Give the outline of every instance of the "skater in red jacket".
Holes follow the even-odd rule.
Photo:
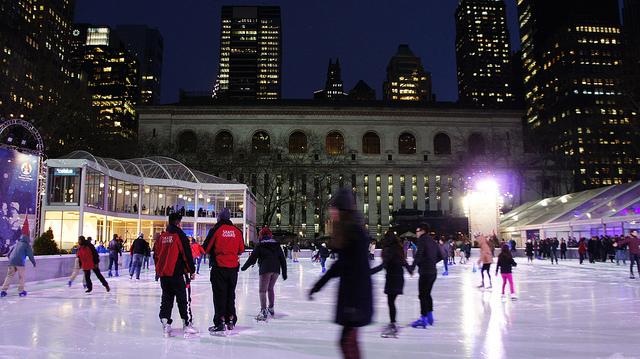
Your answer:
[[[205,252],[203,247],[193,238],[191,240],[191,250],[193,258],[195,262],[196,268],[196,274],[199,274],[199,270],[202,259],[206,253]]]
[[[612,245],[615,247],[622,246],[627,244],[629,248],[630,270],[630,279],[635,279],[634,273],[633,271],[634,265],[637,265],[638,271],[640,275],[640,239],[638,236],[638,230],[632,230],[629,237],[618,242]]]
[[[90,241],[86,240],[84,236],[79,236],[78,245],[79,243],[79,249],[77,253],[77,256],[80,262],[81,267],[84,272],[85,281],[87,288],[86,293],[90,293],[93,288],[91,278],[91,271],[93,271],[101,283],[109,293],[110,288],[107,282],[101,273],[99,267],[99,256],[94,246]]]

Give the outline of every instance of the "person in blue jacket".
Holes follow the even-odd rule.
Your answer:
[[[8,271],[3,285],[0,291],[0,297],[6,297],[11,281],[17,271],[19,279],[18,289],[20,298],[27,295],[25,288],[25,270],[26,258],[28,257],[35,268],[36,264],[32,248],[29,242],[29,237],[26,235],[22,235],[19,240],[9,254]]]

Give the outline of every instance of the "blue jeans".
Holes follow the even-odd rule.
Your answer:
[[[321,257],[320,256],[320,260],[322,268],[325,269],[325,265],[326,261],[327,258]]]
[[[144,269],[149,269],[150,256],[144,256],[142,267]]]
[[[202,257],[198,257],[194,259],[196,266],[196,273],[199,273],[200,266],[202,259]]]
[[[109,271],[113,270],[112,269],[112,267],[115,263],[115,270],[117,273],[118,269],[118,255],[116,254],[114,255],[110,254],[109,257]]]
[[[140,279],[140,273],[142,265],[142,263],[144,259],[144,255],[142,254],[133,254],[132,264],[129,272],[130,276],[134,276],[134,272],[136,275],[136,279]]]

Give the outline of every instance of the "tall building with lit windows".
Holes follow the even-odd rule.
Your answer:
[[[623,28],[625,52],[625,65],[627,84],[625,88],[631,91],[633,97],[637,108],[640,103],[640,0],[624,0],[623,7]]]
[[[272,100],[281,98],[281,70],[282,56],[280,7],[274,6],[223,6],[221,13],[221,33],[218,75],[214,88],[214,97],[235,100]]]
[[[341,76],[341,69],[339,60],[338,58],[334,64],[330,58],[327,73],[327,78],[325,84],[325,88],[321,90],[314,92],[314,99],[321,99],[334,100],[343,98],[347,96],[344,90],[343,82]]]
[[[61,103],[66,91],[65,87],[77,76],[70,68],[68,46],[74,11],[75,0],[50,0],[46,1],[28,0],[0,1],[0,117],[22,117],[32,119],[42,117],[44,108],[55,108]]]
[[[573,171],[576,190],[626,182],[637,179],[640,166],[640,157],[636,146],[638,131],[634,123],[638,117],[623,86],[623,52],[618,0],[565,0],[561,1],[541,0],[518,0],[524,74],[526,109],[525,119],[531,140],[540,151],[551,155],[554,162]]]
[[[128,52],[136,57],[138,61],[140,74],[140,105],[157,105],[160,101],[160,97],[163,57],[163,38],[158,29],[150,28],[144,25],[120,25],[113,30],[116,35],[122,42]]]
[[[387,101],[408,101],[429,102],[434,100],[432,94],[431,74],[425,71],[420,58],[414,55],[409,46],[405,44],[401,44],[398,49],[397,53],[391,58],[387,67],[387,75],[386,80],[383,85],[383,99]]]
[[[110,138],[128,140],[134,139],[137,131],[137,124],[136,107],[140,100],[139,80],[140,76],[137,58],[128,52],[123,44],[109,27],[83,24],[75,24],[73,31],[73,46],[75,50],[73,58],[77,61],[77,65],[86,81],[91,100],[92,111],[97,121],[98,131]]]
[[[515,101],[512,87],[511,48],[506,16],[506,7],[503,0],[460,0],[455,16],[456,20],[456,48],[457,70],[459,101],[464,104],[486,107],[502,107],[506,105],[510,105]]]

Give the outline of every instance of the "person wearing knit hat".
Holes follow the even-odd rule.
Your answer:
[[[341,337],[339,341],[343,357],[348,358],[360,358],[360,351],[358,341],[358,328],[370,324],[373,316],[373,297],[368,255],[369,238],[365,230],[362,219],[356,208],[353,191],[349,189],[339,189],[332,198],[329,210],[332,224],[332,239],[331,246],[338,254],[338,258],[309,292],[309,299],[312,300],[314,293],[318,292],[331,279],[336,277],[340,278],[336,308],[335,322],[343,327]]]
[[[0,291],[0,297],[6,297],[10,283],[16,273],[18,274],[19,282],[18,286],[19,296],[23,297],[27,295],[25,288],[25,270],[26,258],[28,257],[35,268],[36,264],[29,237],[29,228],[27,219],[25,218],[20,239],[11,250],[8,255],[9,261],[7,268],[7,274],[3,285]]]
[[[261,308],[256,318],[257,321],[265,321],[270,317],[274,317],[275,313],[274,309],[275,299],[274,287],[281,272],[284,281],[287,279],[287,268],[286,259],[283,251],[279,243],[273,239],[271,230],[265,226],[259,231],[259,238],[260,242],[252,252],[249,258],[241,268],[242,272],[246,270],[257,262],[259,267],[259,274],[260,278],[259,287],[260,302]],[[268,298],[268,308],[267,305],[267,296]]]

